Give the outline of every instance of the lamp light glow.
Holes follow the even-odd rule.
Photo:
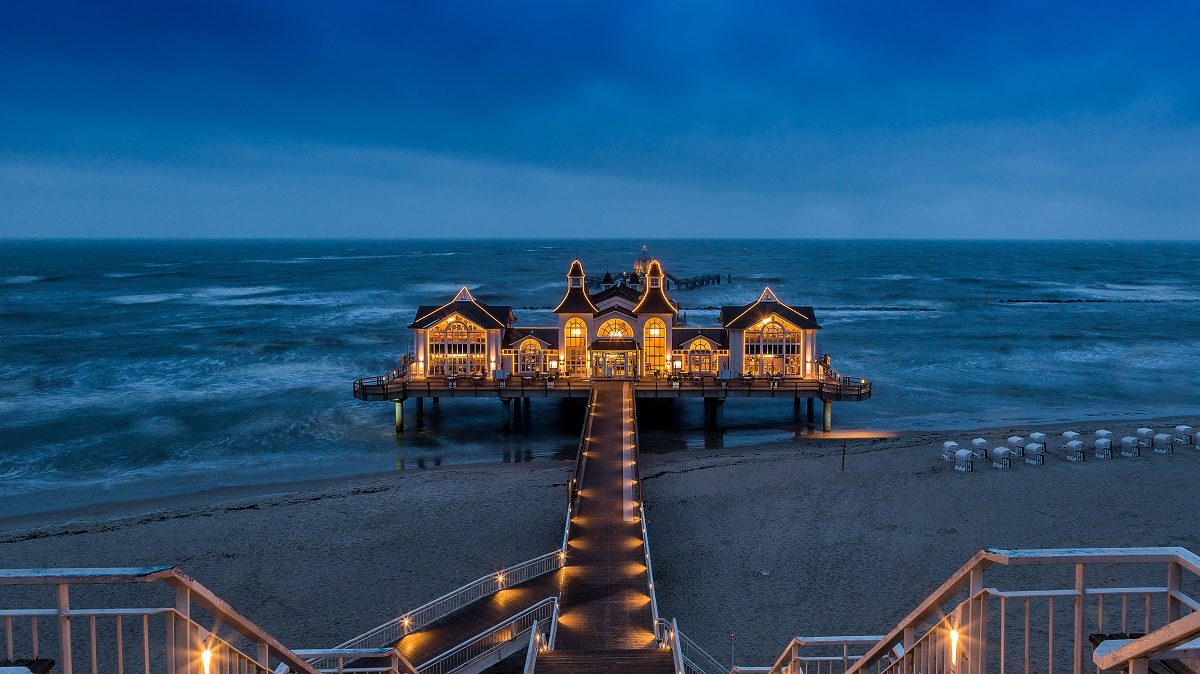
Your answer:
[[[209,674],[212,657],[212,652],[210,648],[205,648],[201,653],[201,658],[204,674]]]
[[[957,646],[959,639],[959,634],[957,630],[951,629],[950,631],[951,653],[951,663],[956,665]]]

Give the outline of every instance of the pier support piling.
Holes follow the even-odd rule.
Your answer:
[[[801,398],[793,398],[793,414],[794,418],[798,420],[800,415],[801,402]]]
[[[815,420],[815,399],[811,397],[807,399],[807,421],[811,423]]]
[[[722,399],[714,399],[714,419],[716,430],[720,431],[724,430],[723,414],[724,400]]]
[[[423,402],[424,398],[418,397],[416,400],[416,414],[419,416],[423,415]]]
[[[502,406],[502,426],[504,431],[509,431],[511,428],[511,414],[512,406],[511,404],[512,398],[501,398]]]
[[[828,400],[823,400],[823,432],[831,432],[831,421],[832,401]]]
[[[395,402],[395,426],[397,434],[402,433],[404,429],[404,414],[403,399],[397,399]]]

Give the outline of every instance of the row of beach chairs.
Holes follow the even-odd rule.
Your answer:
[[[955,470],[965,472],[973,471],[976,461],[990,461],[992,466],[999,469],[1009,469],[1017,458],[1031,465],[1044,465],[1049,439],[1045,433],[1033,432],[1027,439],[1022,436],[1009,436],[1005,445],[990,448],[987,439],[979,438],[972,440],[970,448],[963,448],[953,441],[943,442],[942,459],[953,463]],[[1193,447],[1200,451],[1200,438],[1191,426],[1181,425],[1175,427],[1174,434],[1158,432],[1150,428],[1137,428],[1136,435],[1120,438],[1119,447],[1122,456],[1139,457],[1142,449],[1151,449],[1157,453],[1171,454],[1178,447]],[[1114,438],[1112,431],[1096,430],[1087,445],[1078,432],[1070,431],[1062,433],[1061,448],[1069,462],[1084,462],[1089,451],[1097,459],[1113,459]]]

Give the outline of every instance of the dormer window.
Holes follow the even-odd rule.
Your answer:
[[[571,281],[571,287],[574,288],[580,288],[581,286],[581,279],[577,278],[572,278]]]
[[[650,287],[653,288],[658,288],[661,281],[657,278],[652,277],[650,280]]]

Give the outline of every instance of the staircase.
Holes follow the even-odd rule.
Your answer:
[[[594,651],[546,651],[538,655],[536,663],[536,674],[659,674],[675,672],[671,650],[659,648],[637,649]]]

